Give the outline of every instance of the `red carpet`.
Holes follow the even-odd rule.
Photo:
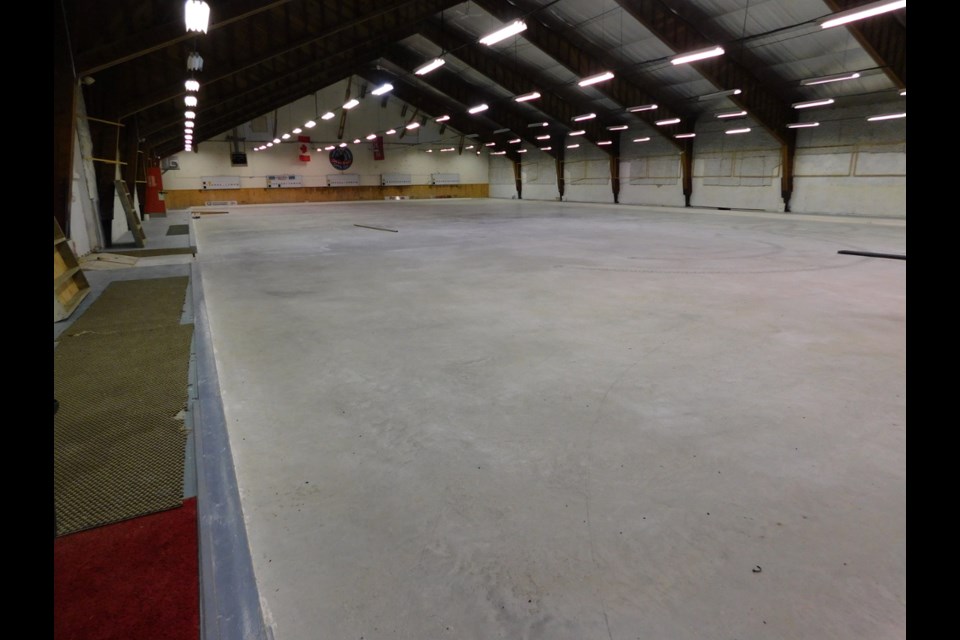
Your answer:
[[[54,636],[56,640],[199,640],[199,585],[196,498],[184,500],[183,507],[61,537],[54,540]]]

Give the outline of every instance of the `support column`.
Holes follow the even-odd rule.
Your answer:
[[[557,150],[555,158],[556,162],[557,179],[557,183],[560,199],[564,197],[565,190],[564,169],[564,149],[562,143]]]
[[[611,154],[609,159],[610,165],[611,186],[615,203],[619,204],[620,184],[620,140],[621,136],[619,133],[613,137]]]
[[[683,149],[681,153],[682,188],[686,207],[690,207],[690,200],[692,192],[693,138],[684,139]]]
[[[796,149],[797,132],[791,128],[786,135],[787,140],[785,144],[781,145],[781,195],[785,207],[784,212],[790,212],[790,202],[794,185],[794,168]]]
[[[519,154],[514,154],[513,162],[513,166],[516,190],[518,199],[522,199],[522,181],[521,164]]]

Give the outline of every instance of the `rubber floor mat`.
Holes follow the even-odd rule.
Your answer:
[[[54,396],[60,405],[54,416],[54,503],[57,536],[180,506],[182,502],[186,434],[182,418],[188,399],[188,374],[193,325],[178,324],[188,280],[181,277],[177,295],[168,289],[170,279],[113,282],[77,321],[86,320],[85,329],[66,331],[54,351]],[[166,304],[153,305],[153,322],[142,327],[110,317],[124,310],[123,299],[128,303],[125,316],[135,315],[133,302],[151,291]]]

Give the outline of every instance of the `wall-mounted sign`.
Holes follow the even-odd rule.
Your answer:
[[[352,165],[353,159],[353,155],[349,148],[345,147],[338,147],[331,151],[330,152],[329,157],[331,165],[336,169],[342,171],[349,169]]]
[[[302,176],[296,175],[281,175],[279,176],[267,176],[267,188],[301,187],[303,186]]]
[[[373,141],[371,145],[375,161],[380,161],[385,159],[384,151],[384,140],[382,136],[377,136]]]

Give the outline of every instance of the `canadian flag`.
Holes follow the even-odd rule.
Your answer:
[[[310,153],[310,137],[300,135],[298,139],[299,144],[298,148],[299,154],[299,160],[303,162],[308,162],[311,160]]]

